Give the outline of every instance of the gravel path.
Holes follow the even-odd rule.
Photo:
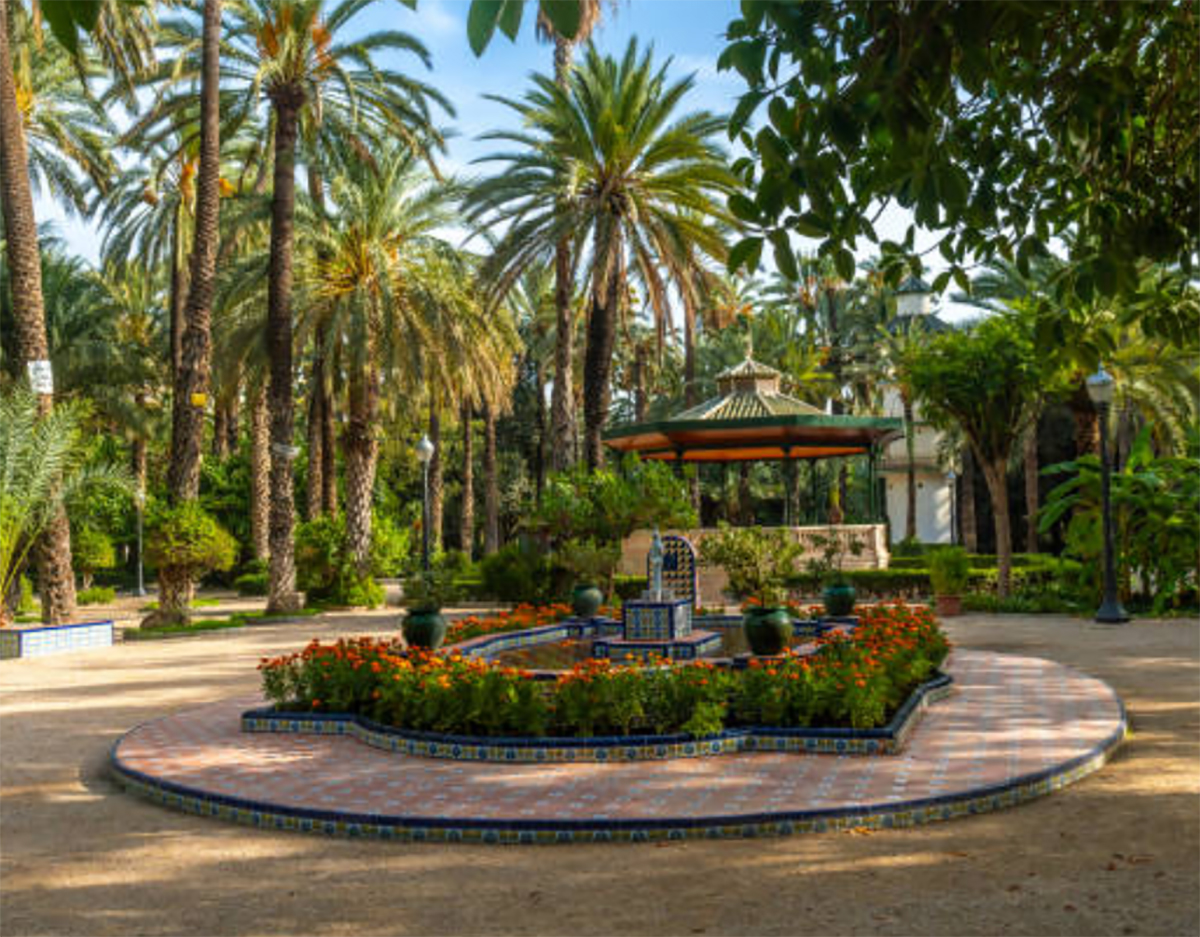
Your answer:
[[[119,792],[106,774],[107,749],[127,728],[157,716],[256,690],[258,657],[292,649],[312,636],[381,632],[395,625],[395,613],[371,613],[124,646],[68,656],[0,663],[0,922],[1,934],[370,934],[547,933],[1200,934],[1200,622],[1144,622],[1113,629],[1063,617],[966,616],[947,626],[959,645],[1050,658],[1106,680],[1127,702],[1134,734],[1108,767],[1065,791],[1013,810],[911,830],[763,840],[636,845],[502,848],[346,841],[260,831],[170,812]]]

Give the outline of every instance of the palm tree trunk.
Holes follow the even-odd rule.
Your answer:
[[[975,500],[975,461],[969,446],[965,446],[962,451],[961,498],[959,517],[962,531],[963,543],[969,553],[978,553],[978,530]]]
[[[251,473],[250,504],[251,537],[254,557],[263,562],[269,558],[269,506],[270,484],[269,418],[265,387],[259,387],[254,390],[251,406],[250,449]]]
[[[322,502],[325,512],[331,516],[338,513],[338,480],[336,455],[337,451],[336,420],[335,409],[336,403],[333,395],[326,390],[323,394],[322,413],[322,449],[324,462],[322,468]]]
[[[324,514],[324,481],[323,477],[324,461],[324,395],[323,388],[324,376],[322,344],[319,328],[314,343],[316,347],[310,373],[307,425],[308,459],[307,463],[306,516],[310,521]]]
[[[218,462],[224,461],[228,454],[228,408],[223,404],[218,403],[214,408],[213,417],[213,430],[211,444],[213,458]]]
[[[683,298],[684,306],[684,326],[685,380],[684,389],[685,409],[691,409],[696,403],[696,334],[697,318],[694,304],[686,291]],[[691,499],[698,518],[701,507],[700,470],[698,464],[697,469],[691,480]]]
[[[641,422],[645,420],[647,407],[645,380],[646,363],[645,358],[645,349],[639,344],[635,349],[633,367],[634,417],[636,422]]]
[[[607,258],[596,268],[591,314],[589,318],[584,374],[585,456],[588,467],[594,469],[603,465],[604,457],[601,435],[608,413],[610,397],[610,377],[618,314],[618,305],[623,283],[622,242],[619,228],[614,225],[610,235]]]
[[[19,367],[23,372],[31,361],[49,360],[42,287],[40,253],[33,203],[22,119],[17,106],[13,67],[8,41],[8,21],[7,0],[0,0],[0,197],[6,236],[6,251]],[[76,604],[70,540],[70,527],[65,510],[60,510],[42,537],[37,552],[43,622],[60,623],[74,615]],[[53,394],[40,394],[38,403],[41,413],[48,413],[53,407]]]
[[[272,103],[276,118],[275,149],[268,290],[268,349],[270,357],[269,403],[271,422],[270,565],[268,610],[272,612],[296,611],[301,598],[296,594],[293,534],[294,520],[293,482],[293,389],[291,293],[292,289],[295,191],[295,151],[299,109],[303,102],[303,90],[288,88],[274,93]]]
[[[219,99],[220,0],[205,0],[203,15],[201,117],[201,134],[195,221],[188,292],[185,308],[180,363],[174,384],[171,452],[168,473],[169,494],[176,504],[198,497],[206,403],[210,389],[211,345],[211,310],[214,290],[219,229],[220,172]]]
[[[540,508],[546,473],[546,444],[547,418],[542,367],[541,361],[534,361],[534,381],[536,393],[535,426],[536,438],[534,452],[535,502]]]
[[[358,573],[362,578],[369,574],[372,521],[372,507],[378,447],[375,431],[378,412],[378,381],[376,368],[369,366],[352,374],[349,389],[349,407],[347,428],[343,435],[346,472],[346,501],[345,505],[347,544]],[[369,354],[367,361],[372,363],[374,356]]]
[[[236,372],[234,377],[235,385],[234,391],[227,404],[226,412],[227,416],[226,431],[227,437],[226,448],[229,453],[236,454],[239,446],[240,410],[240,387],[241,383],[240,372]]]
[[[483,469],[484,473],[484,503],[485,517],[484,540],[484,554],[489,555],[499,550],[499,504],[496,443],[496,420],[494,404],[487,402],[484,406],[484,420],[485,440]]]
[[[914,413],[911,398],[907,393],[902,396],[907,464],[906,469],[906,482],[907,486],[905,539],[912,541],[917,540],[917,490],[915,466],[915,428],[913,424]]]
[[[574,327],[572,312],[572,297],[573,289],[570,238],[565,236],[555,246],[555,303],[556,319],[554,377],[551,400],[551,459],[554,470],[561,470],[570,466],[574,457],[573,367]],[[566,89],[572,62],[573,42],[556,35],[554,57],[556,82],[560,88]]]
[[[172,227],[172,238],[169,321],[171,355],[170,360],[170,380],[173,388],[181,366],[182,350],[182,340],[184,328],[184,310],[186,298],[186,272],[184,268],[182,218],[184,211],[182,205],[176,211],[175,221]]]
[[[429,465],[430,533],[430,549],[434,554],[441,550],[443,534],[444,466],[442,455],[442,437],[438,395],[435,390],[431,395],[429,418],[429,436],[434,448],[433,454]]]
[[[1038,430],[1038,422],[1035,418],[1027,431],[1023,444],[1023,467],[1026,509],[1026,553],[1038,553],[1037,516],[1040,502],[1039,487]]]
[[[989,490],[995,525],[998,569],[998,582],[997,593],[1002,599],[1010,594],[1012,555],[1012,539],[1007,480],[1007,459],[1001,459],[993,462],[981,462],[985,479]]]
[[[470,560],[474,558],[475,532],[475,520],[474,511],[475,507],[473,445],[472,408],[467,402],[462,405],[461,418],[463,441],[462,486],[462,499],[460,535],[461,548]]]

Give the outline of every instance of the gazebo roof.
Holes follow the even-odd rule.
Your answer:
[[[902,433],[902,421],[891,418],[832,415],[780,391],[781,373],[752,359],[748,354],[745,360],[717,375],[719,395],[667,419],[615,427],[604,434],[605,445],[622,452],[637,452],[646,458],[690,462],[711,462],[810,459],[866,453],[872,445]]]

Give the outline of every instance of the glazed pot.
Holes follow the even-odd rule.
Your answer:
[[[603,594],[599,588],[592,584],[582,583],[575,586],[572,596],[572,609],[576,617],[583,619],[589,619],[596,616],[603,602]]]
[[[942,617],[953,617],[962,614],[962,598],[958,595],[936,595],[935,597],[937,614]]]
[[[743,627],[747,642],[753,654],[757,656],[772,656],[780,654],[786,645],[793,632],[792,622],[788,612],[784,607],[766,608],[759,606],[751,606],[743,612]]]
[[[832,584],[825,587],[822,598],[826,614],[832,616],[847,616],[852,612],[856,601],[856,592],[853,586],[847,583]]]
[[[447,629],[447,621],[438,609],[410,609],[402,624],[402,633],[406,642],[409,646],[426,648],[434,650],[440,647],[444,641]]]

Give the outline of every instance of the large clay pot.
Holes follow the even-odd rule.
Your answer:
[[[575,586],[572,596],[572,608],[576,617],[583,619],[589,619],[596,616],[603,602],[603,594],[599,588],[592,584],[581,583]]]
[[[935,597],[937,614],[941,617],[953,617],[962,614],[962,598],[958,595],[937,595]]]
[[[743,612],[743,627],[747,642],[753,654],[757,656],[772,656],[780,654],[794,631],[789,613],[785,608],[766,608],[752,605]]]
[[[433,650],[440,647],[444,641],[447,629],[447,621],[438,609],[414,609],[409,611],[402,624],[402,633],[408,646],[427,648]]]
[[[847,583],[827,585],[824,590],[822,598],[827,615],[840,617],[849,615],[853,610],[856,600],[856,592],[853,586]]]

